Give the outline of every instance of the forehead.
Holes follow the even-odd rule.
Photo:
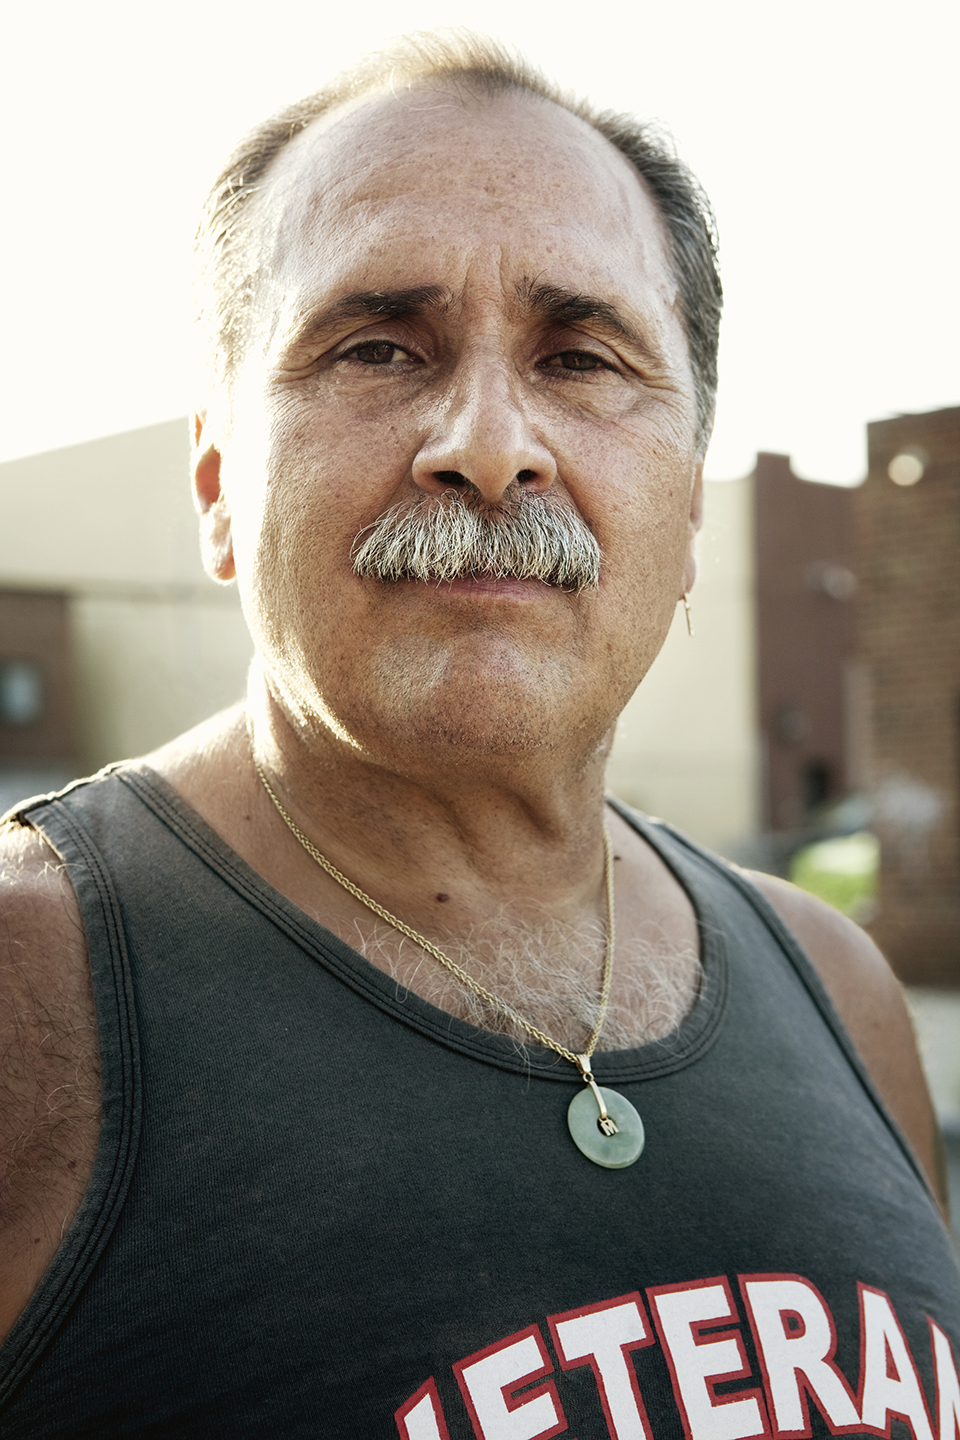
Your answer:
[[[521,92],[469,98],[436,81],[402,94],[368,97],[318,120],[286,147],[265,177],[253,219],[259,230],[261,287],[273,330],[315,300],[336,298],[336,292],[433,284],[459,295],[472,279],[513,294],[518,281],[565,285],[668,314],[676,309],[676,285],[670,268],[666,230],[659,210],[630,161],[592,127],[553,103]]]

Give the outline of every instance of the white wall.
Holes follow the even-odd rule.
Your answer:
[[[220,587],[206,577],[199,559],[196,523],[188,488],[189,439],[186,420],[179,420],[0,465],[0,587],[56,590],[69,594],[75,671],[77,767],[87,773],[112,760],[144,752],[242,696],[252,648],[234,587]]]
[[[77,742],[85,770],[95,769],[109,760],[137,755],[158,745],[242,697],[253,647],[238,605],[227,605],[192,596],[181,599],[107,598],[80,595],[71,606],[76,659]]]
[[[0,500],[3,522],[0,532],[0,575],[3,585],[79,589],[93,584],[130,586],[185,584],[217,591],[202,570],[196,540],[196,523],[188,491],[189,439],[185,418],[0,465]]]
[[[700,842],[722,852],[753,832],[758,824],[758,745],[755,715],[752,532],[752,477],[739,481],[707,482],[704,526],[699,543],[699,575],[691,600],[694,636],[688,637],[683,609],[680,605],[662,651],[621,717],[608,770],[608,788],[630,804],[673,823]]]

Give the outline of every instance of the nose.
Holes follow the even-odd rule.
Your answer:
[[[461,363],[454,374],[438,419],[422,444],[413,464],[413,480],[426,494],[438,494],[452,487],[473,487],[488,504],[497,505],[511,485],[518,484],[539,494],[548,489],[557,477],[557,466],[549,448],[532,430],[525,408],[521,380],[506,361],[489,359]]]

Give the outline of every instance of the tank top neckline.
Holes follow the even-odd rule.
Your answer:
[[[142,761],[111,768],[111,777],[123,783],[184,844],[238,894],[292,939],[303,951],[357,993],[399,1021],[443,1045],[498,1068],[575,1085],[582,1083],[573,1065],[549,1050],[480,1028],[437,1007],[402,985],[280,893],[242,858],[162,776]],[[660,1039],[623,1050],[597,1052],[593,1058],[593,1071],[604,1083],[624,1083],[672,1074],[699,1059],[712,1046],[720,1031],[728,997],[729,969],[723,930],[695,862],[665,837],[660,826],[614,800],[607,802],[659,855],[686,893],[694,909],[700,938],[702,979],[697,999],[679,1028]]]

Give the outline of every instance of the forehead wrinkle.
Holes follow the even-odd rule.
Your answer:
[[[329,208],[376,210],[387,200],[403,200],[422,187],[425,169],[435,168],[430,180],[433,203],[445,204],[451,178],[455,199],[459,181],[470,180],[477,165],[483,172],[476,181],[478,195],[487,206],[515,206],[515,166],[523,171],[534,158],[542,180],[545,169],[552,178],[537,199],[542,216],[554,223],[566,220],[567,196],[592,191],[597,209],[607,211],[604,235],[613,216],[626,235],[636,235],[638,198],[659,239],[660,259],[667,259],[669,248],[660,210],[643,178],[612,143],[563,107],[521,93],[482,97],[458,95],[448,118],[446,105],[416,103],[433,99],[434,84],[426,84],[410,94],[370,93],[313,122],[276,157],[266,175],[273,188],[266,207],[282,211],[274,230],[295,247]],[[493,119],[482,135],[493,145],[465,143],[454,132],[484,116],[486,111]],[[518,109],[518,121],[498,140],[491,133],[509,110]],[[453,142],[457,146],[454,159],[438,164]],[[493,179],[488,173],[492,157],[497,163]],[[526,133],[532,115],[535,125],[529,137]]]

